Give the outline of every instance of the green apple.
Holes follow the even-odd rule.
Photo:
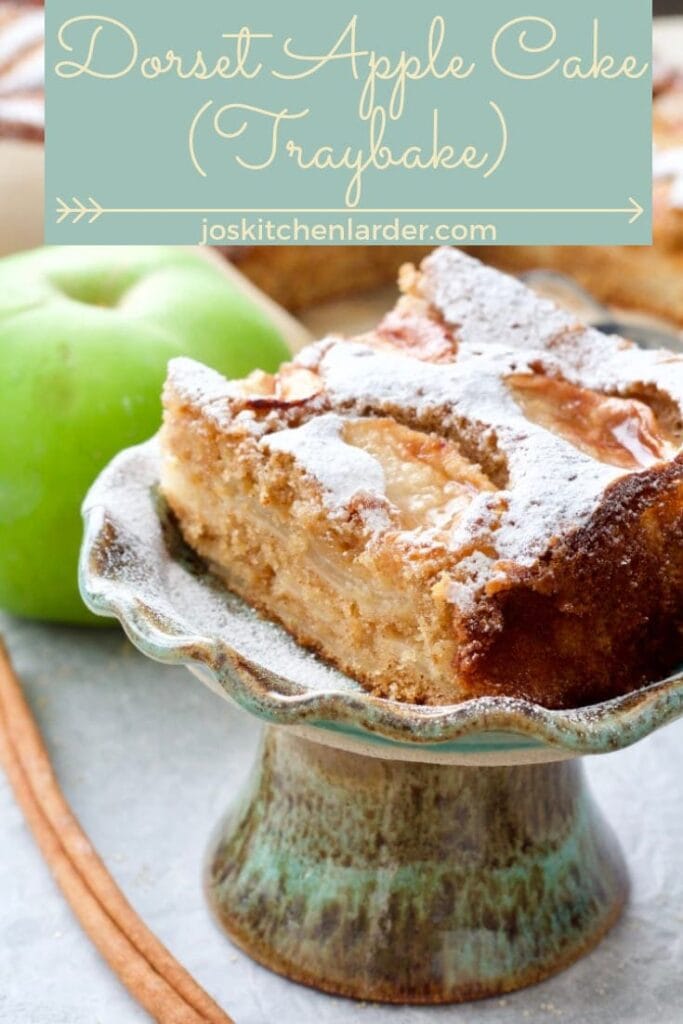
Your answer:
[[[288,355],[287,346],[263,313],[202,256],[184,249],[151,247],[54,247],[0,259],[0,608],[19,615],[73,623],[95,621],[81,601],[77,586],[77,561],[81,534],[80,503],[96,475],[118,450],[152,436],[160,424],[160,394],[169,358],[182,354],[195,357],[229,376],[243,376],[255,367],[272,370]]]

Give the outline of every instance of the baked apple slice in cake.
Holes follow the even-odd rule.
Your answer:
[[[616,695],[668,671],[683,655],[683,358],[670,352],[647,352],[581,325],[516,281],[455,250],[443,249],[402,273],[403,298],[375,331],[352,340],[332,337],[311,346],[273,376],[259,372],[235,382],[185,358],[171,362],[164,397],[162,489],[186,539],[234,591],[378,695],[408,701],[443,705],[479,695],[519,695],[550,707],[579,706]]]

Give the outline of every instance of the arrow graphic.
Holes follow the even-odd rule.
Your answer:
[[[629,224],[631,224],[638,220],[644,212],[643,208],[633,197],[629,197],[629,204],[632,211],[632,215],[629,220]]]
[[[645,212],[643,207],[631,196],[626,207],[612,208],[404,208],[250,208],[112,208],[102,206],[91,196],[85,203],[73,196],[72,205],[57,197],[56,215],[58,225],[71,216],[74,225],[87,216],[90,225],[106,214],[132,215],[137,214],[306,214],[344,214],[348,215],[365,214],[514,214],[535,215],[542,214],[579,215],[600,214],[629,215],[629,224],[635,223]]]
[[[71,206],[61,198],[57,197],[57,224],[61,224],[68,217],[73,216],[72,223],[76,224],[82,219],[87,216],[89,217],[88,223],[93,224],[103,213],[115,212],[110,210],[106,210],[90,196],[87,201],[88,206],[75,197],[72,198],[73,205]]]

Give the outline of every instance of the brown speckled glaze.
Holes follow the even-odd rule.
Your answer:
[[[504,768],[474,768],[389,761],[346,752],[302,739],[283,728],[270,728],[246,795],[219,832],[207,866],[207,889],[216,917],[235,942],[261,963],[295,980],[346,996],[393,1002],[435,1003],[466,1000],[506,992],[540,980],[570,963],[593,946],[617,918],[626,894],[626,877],[618,847],[582,784],[580,764],[576,761]]]

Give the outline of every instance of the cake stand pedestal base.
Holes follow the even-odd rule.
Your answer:
[[[210,852],[206,881],[210,905],[227,934],[255,960],[291,979],[334,993],[361,999],[403,1003],[457,1002],[504,993],[536,982],[570,964],[593,947],[618,917],[626,896],[626,874],[618,845],[587,790],[579,760],[504,767],[454,766],[375,758],[313,742],[282,728],[268,728],[254,773],[239,805],[221,827]]]

